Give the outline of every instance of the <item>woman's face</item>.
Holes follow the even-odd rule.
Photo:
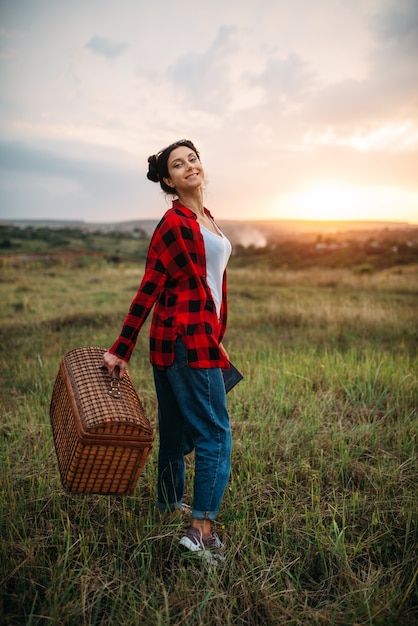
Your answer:
[[[201,163],[195,152],[186,146],[179,146],[170,153],[167,164],[169,177],[163,179],[169,186],[174,188],[179,195],[186,192],[190,192],[198,188],[203,184],[205,176],[203,168]]]

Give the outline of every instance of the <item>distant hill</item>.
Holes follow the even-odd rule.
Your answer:
[[[418,265],[418,225],[390,222],[331,222],[268,220],[236,221],[219,221],[222,229],[231,242],[233,249],[231,264],[236,267],[256,266],[267,268],[290,267],[296,269],[307,267],[348,268],[361,268],[362,272],[397,266]],[[150,237],[157,223],[156,218],[103,224],[68,220],[13,220],[0,222],[0,262],[15,264],[29,263],[35,260],[48,263],[65,262],[78,264],[102,261],[114,263],[144,262]]]
[[[158,221],[157,219],[134,220],[123,222],[102,223],[88,222],[80,220],[61,220],[39,219],[0,219],[0,225],[10,225],[23,228],[43,228],[60,229],[64,228],[79,229],[84,231],[99,232],[107,233],[116,231],[121,232],[131,231],[137,228],[144,230],[148,235],[152,233]]]
[[[406,236],[411,231],[418,232],[418,225],[404,222],[366,221],[329,221],[325,222],[312,220],[219,220],[219,224],[226,235],[234,245],[264,247],[270,241],[290,240],[294,239],[308,241],[316,240],[322,237],[332,237],[338,240],[347,237],[349,233],[355,239],[374,236],[385,231],[389,234],[402,233]],[[151,236],[159,219],[144,219],[107,223],[84,222],[80,220],[16,219],[10,220],[0,220],[0,224],[5,224],[25,228],[70,228],[79,229],[85,232],[98,232],[102,233],[117,232],[132,232],[136,229],[144,231],[146,235]]]

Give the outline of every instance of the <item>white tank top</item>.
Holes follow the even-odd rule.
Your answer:
[[[218,317],[219,319],[222,299],[222,281],[224,272],[231,254],[232,248],[230,241],[224,236],[218,227],[214,224],[215,227],[219,233],[218,235],[209,230],[205,227],[200,225],[201,232],[204,240],[206,263],[207,281],[214,300]]]

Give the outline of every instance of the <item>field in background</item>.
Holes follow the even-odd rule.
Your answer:
[[[233,246],[233,255],[230,261],[230,267],[241,267],[269,269],[305,269],[315,267],[325,269],[343,269],[350,268],[357,273],[367,273],[392,267],[418,264],[418,226],[405,224],[353,223],[334,223],[270,221],[246,222],[227,221],[220,224]],[[36,260],[45,264],[55,263],[60,260],[68,261],[79,266],[102,261],[115,264],[144,261],[149,240],[156,223],[150,220],[140,220],[136,222],[119,223],[104,225],[86,225],[44,224],[35,222],[31,225],[0,224],[0,264],[21,266]]]
[[[216,570],[182,558],[177,547],[183,521],[177,516],[161,517],[155,509],[156,455],[158,440],[133,497],[78,497],[63,492],[60,484],[48,415],[49,403],[60,357],[78,345],[108,346],[115,340],[141,274],[132,264],[103,264],[101,257],[90,256],[78,264],[71,258],[2,266],[0,292],[1,380],[0,621],[6,625],[19,624],[208,625],[398,625],[414,625],[417,609],[417,477],[416,454],[418,379],[418,267],[409,265],[372,273],[338,269],[305,270],[236,268],[229,271],[230,317],[225,347],[246,378],[229,396],[234,442],[231,478],[216,529],[228,544],[228,565]],[[152,424],[156,425],[156,404],[144,327],[129,368]]]

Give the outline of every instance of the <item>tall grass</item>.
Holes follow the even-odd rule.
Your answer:
[[[418,273],[415,269],[360,276],[344,271],[274,272],[239,270],[230,271],[230,322],[225,346],[246,378],[228,397],[234,437],[232,473],[216,528],[228,546],[228,565],[215,569],[182,557],[177,546],[185,520],[178,514],[163,516],[156,511],[156,448],[147,463],[133,497],[75,496],[61,490],[48,414],[52,388],[62,354],[79,345],[109,346],[114,341],[139,280],[138,272],[128,267],[57,268],[2,269],[0,288],[1,376],[0,603],[1,623],[11,624],[236,625],[414,624],[417,612],[416,449],[418,390]],[[129,367],[151,422],[156,425],[156,404],[144,328]],[[186,496],[191,496],[191,458]]]

